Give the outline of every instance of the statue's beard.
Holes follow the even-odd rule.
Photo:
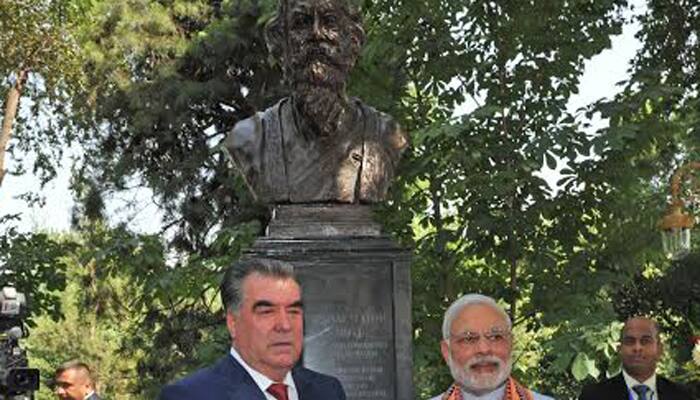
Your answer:
[[[298,51],[290,54],[290,78],[295,90],[300,86],[305,86],[310,85],[316,87],[321,87],[340,92],[344,90],[346,80],[352,65],[352,56],[345,54],[340,50],[340,46],[323,42],[316,42],[310,41],[298,46]]]
[[[349,106],[345,94],[345,83],[352,65],[353,57],[342,52],[343,46],[336,43],[305,41],[297,47],[299,51],[290,54],[290,75],[297,112],[300,117],[301,128],[319,136],[328,137],[336,134],[348,115]]]
[[[302,70],[293,82],[295,103],[302,120],[303,128],[309,128],[316,134],[320,136],[331,136],[336,133],[347,115],[348,105],[344,92],[345,78],[346,74],[335,66],[317,61],[313,61]]]
[[[319,136],[328,137],[333,135],[339,130],[341,125],[347,116],[349,108],[348,103],[342,93],[322,86],[306,85],[299,85],[294,93],[295,104],[301,119],[300,123],[305,131],[309,129],[315,134]]]

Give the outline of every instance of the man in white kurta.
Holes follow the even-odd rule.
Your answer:
[[[443,339],[441,343],[442,354],[455,381],[445,392],[431,399],[432,400],[554,400],[528,389],[511,377],[512,361],[512,324],[508,315],[492,298],[478,294],[467,294],[454,302],[448,309],[443,320]]]

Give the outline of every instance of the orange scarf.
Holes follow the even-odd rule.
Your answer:
[[[533,400],[533,396],[531,392],[519,383],[513,378],[510,376],[506,382],[506,388],[503,400]],[[441,400],[463,400],[460,387],[456,382],[450,388],[443,396]]]

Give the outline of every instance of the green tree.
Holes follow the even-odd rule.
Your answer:
[[[28,321],[31,325],[35,316],[46,315],[57,319],[61,314],[59,297],[55,294],[66,286],[65,273],[66,265],[62,258],[65,253],[70,250],[70,245],[55,239],[45,233],[21,233],[13,224],[14,216],[0,217],[0,284],[0,288],[10,286],[25,294],[29,312]]]
[[[138,262],[142,264],[142,273],[154,263],[162,264],[162,248],[153,244],[149,237],[133,235],[121,228],[109,229],[99,223],[92,223],[81,233],[65,235],[61,240],[72,243],[72,250],[64,255],[64,262],[69,266],[66,270],[67,284],[65,289],[50,292],[61,297],[62,318],[58,319],[45,315],[38,318],[27,343],[30,365],[40,369],[44,384],[36,396],[40,399],[56,398],[49,385],[56,367],[68,360],[79,359],[89,364],[96,371],[99,392],[109,398],[122,399],[142,398],[137,391],[139,379],[137,367],[144,354],[143,350],[126,353],[125,344],[131,340],[130,333],[143,316],[144,311],[133,305],[143,289],[139,279],[129,274],[131,263]]]
[[[61,154],[62,148],[70,134],[63,125],[44,124],[37,119],[53,111],[60,114],[67,107],[66,88],[80,83],[77,75],[79,63],[75,37],[75,26],[79,23],[82,12],[89,3],[85,0],[7,0],[0,3],[0,46],[3,50],[0,59],[0,76],[5,84],[0,87],[0,95],[4,100],[4,110],[0,135],[0,185],[5,174],[5,156],[12,148],[10,140],[14,136],[18,148],[26,151],[44,149],[36,152],[35,170],[43,171],[45,181],[55,174],[49,154]],[[24,94],[29,100],[30,107],[25,114],[20,113],[20,99]],[[57,146],[53,149],[46,149],[47,144]]]
[[[78,359],[85,361],[97,372],[100,393],[108,398],[123,399],[154,399],[163,382],[219,356],[228,347],[228,336],[221,317],[217,294],[218,264],[210,260],[203,262],[192,257],[185,265],[173,266],[167,264],[165,250],[158,236],[136,234],[123,227],[109,228],[101,222],[83,220],[79,231],[65,236],[60,240],[72,243],[72,250],[64,254],[67,282],[64,289],[43,289],[44,295],[61,296],[62,318],[53,318],[46,314],[38,317],[27,342],[31,365],[40,369],[45,383],[38,395],[39,400],[52,398],[48,384],[56,367],[67,360]]]
[[[207,239],[222,226],[228,226],[260,216],[261,212],[250,204],[250,198],[229,166],[228,161],[216,148],[233,124],[275,98],[278,70],[267,63],[266,50],[262,37],[262,24],[268,16],[269,2],[247,1],[185,1],[161,2],[141,0],[101,2],[94,10],[94,26],[84,38],[87,61],[86,70],[88,81],[84,92],[73,95],[90,100],[79,113],[80,121],[94,134],[81,174],[94,177],[102,192],[112,192],[135,186],[151,188],[164,214],[164,228],[169,230],[172,246],[179,251],[199,252],[207,247]]]

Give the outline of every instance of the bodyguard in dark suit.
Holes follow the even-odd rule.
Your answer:
[[[300,287],[295,279],[293,268],[290,264],[276,260],[262,259],[250,259],[235,264],[225,273],[221,286],[222,301],[226,309],[226,322],[232,341],[231,352],[214,364],[162,389],[159,400],[190,400],[195,399],[218,400],[345,400],[346,397],[339,380],[295,365],[300,357],[303,340],[303,310]]]
[[[636,317],[627,320],[623,328],[619,352],[622,361],[623,369],[619,375],[598,383],[584,387],[578,400],[692,400],[690,393],[681,386],[667,379],[656,374],[656,366],[663,353],[663,346],[660,339],[660,331],[656,322],[648,318]]]
[[[614,377],[594,385],[590,385],[585,387],[581,395],[580,400],[587,400],[598,399],[602,400],[611,399],[616,399],[625,400],[630,398],[630,390],[625,381],[623,374],[619,374]],[[657,375],[656,378],[656,387],[658,395],[651,395],[647,393],[647,400],[656,400],[659,398],[662,400],[691,400],[690,394],[684,388],[669,380]]]

